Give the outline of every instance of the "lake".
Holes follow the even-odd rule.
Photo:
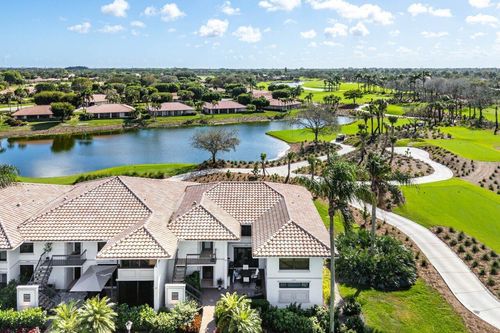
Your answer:
[[[173,163],[199,163],[209,158],[209,154],[205,151],[197,150],[191,146],[191,138],[196,131],[207,131],[210,127],[186,127],[151,129],[142,129],[115,134],[105,135],[67,135],[59,136],[49,139],[25,140],[6,139],[0,140],[0,146],[4,152],[0,154],[0,163],[6,163],[16,166],[19,170],[21,175],[31,177],[48,177],[68,175],[128,164]],[[264,134],[269,131],[294,128],[290,123],[282,121],[225,125],[219,126],[237,131],[241,142],[235,151],[219,154],[218,158],[233,160],[239,160],[252,161],[260,159],[260,153],[266,153],[268,159],[275,159],[285,153],[288,148],[288,144]],[[339,117],[339,124],[349,123],[352,119],[345,117]]]

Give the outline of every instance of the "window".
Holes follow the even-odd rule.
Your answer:
[[[7,251],[0,251],[0,262],[3,261],[7,261]]]
[[[234,267],[243,267],[243,265],[247,265],[250,267],[256,268],[260,265],[258,259],[256,259],[252,258],[252,250],[250,247],[246,248],[240,247],[235,247],[234,250]]]
[[[309,270],[309,258],[280,258],[279,261],[279,270]]]
[[[31,301],[31,295],[29,294],[23,294],[23,302],[26,303],[30,303]]]
[[[106,244],[106,242],[98,242],[97,245],[97,250],[98,252],[102,250],[102,249]]]
[[[1,275],[0,273],[0,288],[2,288],[6,286],[7,284],[7,275],[6,273],[2,273]]]
[[[294,288],[295,289],[305,288],[309,288],[309,283],[307,282],[283,282],[279,283],[279,288],[286,289]]]
[[[121,263],[121,268],[154,268],[157,261],[153,260],[122,260]]]
[[[34,268],[34,266],[32,265],[20,265],[20,282],[23,284],[28,282],[31,278],[33,274]]]
[[[20,247],[20,253],[33,253],[34,251],[34,247],[33,243],[22,243]]]
[[[242,225],[241,228],[241,236],[251,236],[252,234],[252,230],[251,225]]]
[[[81,243],[79,242],[75,242],[73,245],[73,253],[71,253],[75,255],[77,254],[81,254]]]
[[[174,301],[178,301],[179,299],[179,292],[172,292],[171,295],[171,300]]]

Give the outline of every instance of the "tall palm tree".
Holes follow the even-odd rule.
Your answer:
[[[80,320],[78,316],[78,309],[76,301],[72,301],[68,303],[60,303],[57,307],[53,309],[54,315],[49,318],[52,321],[50,329],[50,332],[61,333],[70,333],[77,332],[81,325]]]
[[[261,163],[263,175],[264,178],[266,175],[266,164],[267,154],[265,153],[261,153],[260,156]]]
[[[388,121],[389,119],[391,133],[390,137],[391,149],[391,154],[389,162],[388,161],[389,165],[392,165],[392,163],[394,155],[394,147],[397,140],[397,138],[395,135],[395,125],[398,119],[396,116],[390,115],[392,116],[388,116]]]
[[[113,310],[114,304],[110,302],[109,298],[106,297],[100,298],[98,296],[87,300],[78,311],[78,314],[81,320],[83,332],[88,333],[111,333],[115,331],[115,318],[117,317],[117,313]]]
[[[374,244],[377,218],[376,213],[376,207],[382,205],[386,194],[390,192],[397,205],[398,204],[404,201],[404,196],[398,185],[407,185],[411,184],[411,179],[408,174],[397,171],[392,171],[391,166],[380,156],[374,153],[369,153],[366,165],[366,170],[370,180],[371,202],[372,210],[371,214],[372,222],[371,220],[372,247]]]
[[[307,157],[307,160],[309,164],[311,175],[311,180],[314,180],[315,170],[316,166],[319,162],[319,159],[318,159],[313,155],[312,154]]]
[[[330,286],[331,294],[329,307],[330,321],[330,326],[329,333],[334,333],[335,273],[335,237],[334,218],[337,212],[341,212],[344,218],[345,223],[351,222],[348,206],[349,202],[356,199],[362,199],[367,197],[367,188],[361,183],[357,182],[357,172],[355,165],[333,156],[327,163],[325,167],[322,171],[321,177],[312,180],[308,178],[300,178],[299,181],[304,185],[317,197],[325,198],[328,203],[329,229],[330,239],[330,266],[331,282]],[[348,232],[349,228],[345,230]]]
[[[222,333],[226,332],[229,333],[262,333],[262,321],[256,309],[253,309],[249,306],[241,308],[237,308],[232,311],[232,316],[226,331],[222,331]]]
[[[18,169],[13,166],[5,164],[0,164],[0,188],[2,188],[6,187],[10,185],[14,182],[16,181],[18,174]]]
[[[231,294],[226,292],[217,302],[215,308],[214,315],[217,327],[221,332],[227,332],[229,326],[232,320],[234,310],[239,309],[245,308],[250,306],[250,300],[243,295],[239,295],[236,293]]]
[[[285,183],[288,183],[290,177],[291,171],[291,163],[294,158],[295,158],[296,154],[292,151],[289,151],[286,156],[287,164],[288,168],[287,169],[287,175],[285,181]]]

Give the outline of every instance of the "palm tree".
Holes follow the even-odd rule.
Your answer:
[[[319,161],[314,155],[310,154],[307,158],[307,160],[309,164],[311,175],[311,180],[314,180],[315,170],[315,168]]]
[[[113,309],[115,303],[111,303],[108,297],[99,298],[97,295],[96,297],[86,300],[82,307],[78,310],[78,314],[81,319],[82,330],[86,333],[110,333],[115,331],[115,323],[114,321],[118,314]]]
[[[358,124],[358,134],[360,141],[360,153],[361,155],[358,164],[359,166],[362,163],[366,154],[366,145],[368,136],[367,127],[365,124]]]
[[[335,239],[334,218],[337,212],[341,212],[347,227],[346,232],[350,230],[349,226],[350,218],[348,205],[350,201],[367,197],[367,189],[363,184],[357,182],[356,166],[337,157],[332,157],[327,163],[325,167],[322,171],[321,178],[317,178],[312,180],[308,178],[300,178],[299,181],[309,189],[315,196],[327,199],[328,205],[330,244],[330,268],[331,282],[330,286],[331,294],[329,307],[330,321],[330,326],[329,333],[334,332],[335,274]]]
[[[306,102],[307,100],[309,104],[312,104],[313,99],[314,95],[313,93],[309,93],[305,96]]]
[[[0,164],[0,188],[2,188],[6,187],[10,185],[14,182],[16,181],[18,174],[18,169],[13,166],[5,164]]]
[[[294,158],[295,158],[296,154],[292,151],[289,151],[286,156],[288,169],[287,175],[285,181],[285,183],[288,183],[290,177],[291,171],[291,163]]]
[[[382,205],[386,194],[390,192],[396,204],[398,204],[404,201],[404,196],[401,190],[395,182],[401,185],[407,185],[411,183],[411,179],[409,175],[398,171],[393,172],[390,165],[378,155],[373,153],[369,153],[366,165],[366,169],[370,180],[371,202],[372,207],[371,218],[371,231],[373,243],[372,246],[374,245],[376,226],[376,207]]]
[[[243,308],[250,307],[250,300],[243,295],[239,295],[236,293],[231,294],[227,292],[226,294],[221,296],[221,298],[217,302],[215,308],[214,316],[218,330],[226,333],[232,320],[234,310]]]
[[[262,321],[258,314],[257,310],[250,308],[252,307],[247,306],[242,308],[237,308],[232,311],[232,316],[226,331],[221,332],[234,333],[262,333]]]
[[[391,157],[390,155],[389,165],[392,165],[392,163],[394,155],[394,146],[397,140],[397,138],[395,135],[395,125],[398,119],[396,116],[390,115],[392,116],[388,116],[388,119],[390,123],[391,131],[390,141],[391,145]]]
[[[261,163],[263,175],[264,178],[266,175],[266,162],[267,154],[265,153],[261,153],[260,156]]]
[[[49,318],[52,322],[51,325],[50,332],[61,333],[70,333],[77,332],[80,327],[80,320],[78,316],[78,309],[76,301],[72,301],[68,303],[60,303],[57,307],[53,309],[54,315]]]

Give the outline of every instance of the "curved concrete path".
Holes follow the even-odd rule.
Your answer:
[[[396,227],[411,238],[417,245],[436,269],[458,300],[473,313],[486,322],[500,329],[500,302],[481,282],[475,275],[455,253],[431,231],[417,223],[394,213],[377,208],[377,214],[379,218]],[[453,172],[447,167],[430,159],[429,153],[424,150],[412,147],[396,147],[395,152],[402,155],[409,154],[414,158],[429,164],[434,170],[433,174],[412,179],[414,184],[423,184],[446,180],[453,178]],[[234,172],[251,173],[253,169],[244,169],[231,168],[227,169],[217,169],[207,170],[171,177],[174,179],[183,180],[196,175],[230,171]],[[266,169],[271,174],[277,174],[281,176],[286,176],[289,168],[285,165]],[[308,165],[307,160],[291,164],[292,176],[299,176],[292,171]],[[337,153],[341,156],[355,149],[351,146],[340,144],[341,148]],[[353,201],[352,206],[362,209],[365,204]],[[321,159],[326,159],[325,155]]]

